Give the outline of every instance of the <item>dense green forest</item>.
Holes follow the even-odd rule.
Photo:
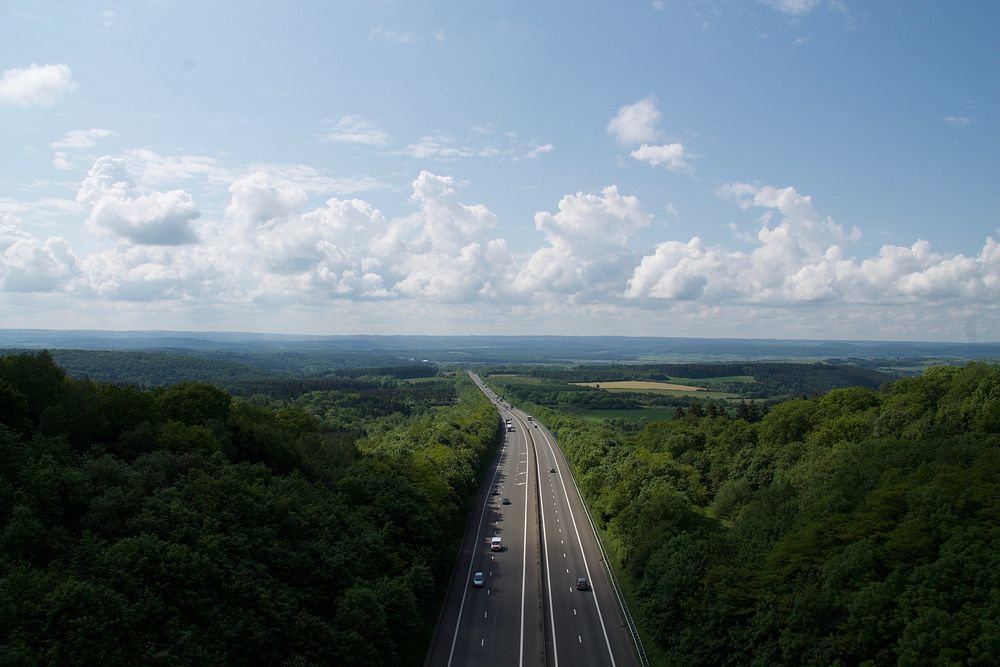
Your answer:
[[[183,383],[151,391],[68,378],[47,353],[0,357],[0,651],[1,664],[275,664],[421,664],[461,538],[469,500],[499,433],[496,411],[465,376],[411,385],[341,378],[371,388],[368,403],[358,408],[351,400],[366,393],[355,386],[285,399],[261,395],[240,401],[210,384]]]
[[[934,367],[918,378],[902,379],[878,389],[840,388],[819,397],[782,403],[759,421],[687,413],[682,419],[646,423],[640,430],[624,430],[522,402],[525,396],[509,395],[555,430],[631,595],[631,606],[659,665],[1000,665],[1000,384],[1000,367],[974,363],[963,367]]]

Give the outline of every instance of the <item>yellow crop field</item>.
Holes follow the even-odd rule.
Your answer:
[[[704,388],[700,387],[670,383],[651,381],[614,381],[610,382],[571,383],[578,386],[586,386],[604,389],[610,391],[706,391]]]

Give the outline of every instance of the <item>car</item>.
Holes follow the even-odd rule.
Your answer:
[[[497,489],[493,489],[491,495],[495,496],[500,495],[500,491]]]
[[[472,586],[478,588],[484,586],[485,581],[485,577],[483,572],[479,571],[474,574],[472,581]]]
[[[577,590],[581,590],[584,591],[589,589],[589,584],[587,578],[583,577],[578,577],[576,581],[576,586]]]
[[[511,500],[509,498],[505,497],[502,500],[502,504],[505,505],[509,505],[511,504]]]
[[[550,473],[556,473],[556,469],[555,467],[551,467],[549,470]]]
[[[496,536],[491,539],[491,551],[502,551],[502,542],[500,537]]]

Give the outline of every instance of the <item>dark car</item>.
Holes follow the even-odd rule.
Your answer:
[[[497,489],[493,489],[492,494],[493,495],[495,496],[500,495],[500,491]]]
[[[509,498],[505,497],[502,500],[502,504],[505,505],[509,505],[511,504],[511,500]]]
[[[555,467],[551,467],[549,471],[551,473],[556,473],[556,469]]]
[[[583,577],[578,577],[576,581],[576,586],[577,590],[582,590],[584,591],[589,589],[589,584],[587,578]]]

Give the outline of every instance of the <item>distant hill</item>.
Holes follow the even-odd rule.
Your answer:
[[[649,363],[763,360],[782,361],[879,360],[880,364],[902,365],[930,360],[953,362],[1000,359],[1000,342],[972,343],[884,341],[772,340],[602,336],[378,336],[372,335],[328,336],[242,333],[234,332],[114,331],[73,331],[0,329],[0,348],[24,349],[141,350],[201,356],[222,361],[242,363],[274,370],[300,370],[310,364],[329,367],[395,365],[400,363],[427,360],[437,363],[535,363],[642,362]],[[261,352],[271,355],[268,366],[262,366]]]

